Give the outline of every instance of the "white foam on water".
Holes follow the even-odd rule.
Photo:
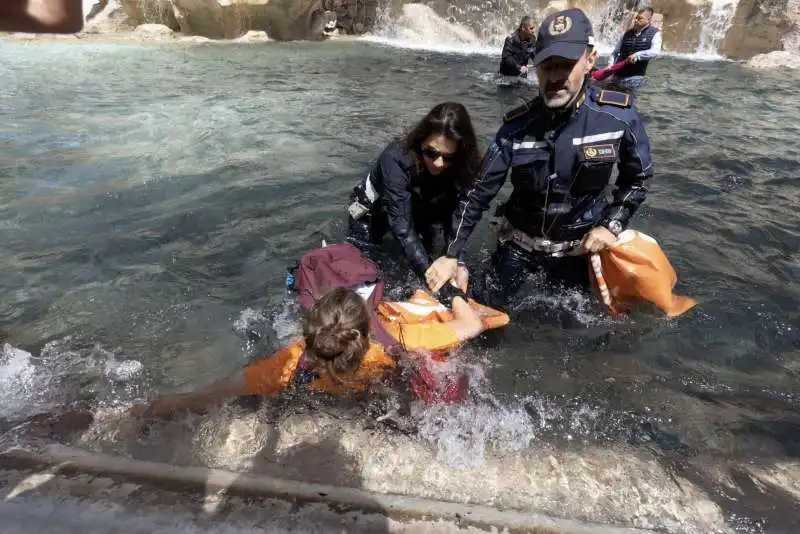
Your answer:
[[[736,62],[716,53],[688,52],[662,51],[661,55],[665,57],[670,57],[699,62],[716,62],[720,61],[731,62]]]
[[[8,418],[16,416],[25,411],[38,396],[40,390],[37,383],[36,369],[31,362],[32,354],[5,343],[0,354],[0,417]]]
[[[369,34],[361,37],[360,40],[393,47],[397,48],[413,50],[420,50],[450,54],[471,55],[499,55],[501,52],[501,48],[496,47],[475,45],[469,46],[441,43],[433,43],[425,41],[421,42],[408,38],[400,38]]]
[[[444,465],[460,469],[474,469],[485,465],[490,455],[522,451],[534,441],[536,433],[530,417],[521,403],[504,406],[493,396],[486,374],[489,360],[468,363],[466,354],[454,354],[451,359],[441,362],[427,359],[426,365],[438,383],[465,373],[469,379],[470,400],[451,404],[437,403],[416,403],[412,411],[412,417],[416,420],[419,436],[436,448],[436,459]]]
[[[122,358],[97,344],[87,347],[79,347],[70,336],[46,343],[38,357],[5,343],[0,354],[0,417],[17,419],[57,407],[75,400],[77,387],[83,387],[90,383],[99,384],[99,389],[91,386],[97,396],[101,403],[115,404],[126,401],[134,392],[137,382],[144,370],[144,365],[139,360]]]
[[[105,362],[105,372],[106,376],[112,379],[124,382],[129,382],[140,376],[144,368],[143,364],[136,360],[125,360],[121,361],[112,360]]]
[[[264,322],[266,318],[262,311],[248,307],[241,311],[238,318],[234,320],[233,327],[237,333],[246,333],[252,325]]]
[[[419,435],[436,447],[438,461],[448,466],[463,469],[473,469],[485,465],[489,454],[493,452],[517,452],[529,447],[535,438],[535,430],[524,407],[493,405],[478,402],[462,404],[432,404],[426,407],[422,413],[418,428]]]
[[[289,342],[302,333],[299,318],[298,305],[290,299],[286,299],[283,303],[280,309],[273,318],[272,325],[275,330],[279,342],[283,344]]]
[[[555,311],[559,310],[566,311],[584,326],[594,326],[611,323],[613,319],[607,314],[599,310],[597,299],[577,289],[561,289],[551,293],[547,293],[538,291],[530,293],[522,299],[516,309],[524,309],[536,305],[542,305],[549,311]]]

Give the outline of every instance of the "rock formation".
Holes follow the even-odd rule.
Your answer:
[[[135,37],[141,40],[171,40],[175,38],[175,32],[170,28],[161,24],[148,24],[150,23],[140,25],[135,29],[133,33]]]
[[[138,24],[136,22],[124,8],[125,7],[121,4],[113,0],[96,4],[92,11],[97,13],[84,26],[83,33],[93,34],[96,33],[118,33],[126,31],[133,31]],[[97,5],[103,8],[98,12],[96,12]]]
[[[94,0],[86,0],[87,33],[130,32],[142,24],[160,24],[176,32],[215,39],[236,39],[252,31],[264,32],[273,40],[322,39],[335,34],[359,34],[373,30],[378,22],[378,0]],[[540,18],[551,12],[568,7],[581,7],[593,16],[598,34],[606,41],[614,40],[630,23],[632,10],[649,3],[654,9],[663,32],[665,51],[692,52],[698,49],[701,33],[711,10],[711,0],[486,0],[427,0],[423,5],[405,0],[382,0],[381,4],[384,20],[394,20],[396,27],[413,21],[406,33],[420,30],[420,21],[409,16],[409,9],[418,13],[435,13],[449,23],[456,23],[480,41],[492,45],[500,45],[505,34],[513,30],[521,16],[530,13]],[[774,51],[800,50],[800,0],[740,0],[731,16],[729,30],[719,45],[719,52],[733,59],[747,59],[757,55]],[[426,39],[435,40],[437,36],[431,35]]]
[[[732,24],[721,47],[721,52],[732,59],[744,59],[773,51],[798,51],[800,44],[800,0],[740,0]]]
[[[195,35],[215,39],[231,39],[240,37],[251,31],[260,31],[277,40],[322,39],[338,30],[342,33],[355,34],[362,33],[374,27],[378,0],[232,0],[223,5],[216,0],[99,0],[89,11],[89,20],[84,31],[88,33],[107,33],[131,30],[143,24],[159,24],[186,35]]]
[[[751,58],[747,63],[748,66],[757,69],[787,68],[800,69],[800,57],[796,52],[780,51],[774,51],[764,54],[760,54]]]

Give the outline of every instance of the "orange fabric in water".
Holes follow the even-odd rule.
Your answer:
[[[268,358],[250,364],[244,370],[248,394],[273,395],[285,390],[292,379],[303,352],[304,346],[301,339],[292,343],[281,349]]]
[[[638,301],[648,301],[654,304],[670,317],[681,315],[697,304],[695,299],[674,294],[673,289],[677,282],[676,272],[656,240],[645,234],[629,229],[619,235],[618,241],[592,258],[590,262],[590,274],[595,288],[612,313],[622,313],[630,311],[632,305]],[[592,264],[597,262],[599,257],[600,276],[598,277]]]
[[[459,342],[454,330],[446,323],[453,319],[452,312],[438,303],[435,298],[423,291],[417,291],[408,302],[381,302],[378,307],[378,316],[388,333],[410,350],[423,349],[431,351],[448,349],[457,346]],[[244,370],[248,394],[274,395],[286,389],[292,381],[304,349],[303,340],[297,340],[277,352],[271,357],[251,364]],[[343,386],[324,376],[311,382],[309,388],[314,391],[342,394],[348,391],[362,391],[373,381],[382,379],[395,365],[394,360],[386,354],[382,345],[373,342],[356,373],[351,377],[340,377],[346,382]],[[507,314],[479,304],[469,300],[470,306],[480,314],[486,329],[497,328],[508,324],[509,318]]]
[[[277,352],[272,357],[253,363],[244,369],[248,394],[268,395],[274,395],[288,388],[293,378],[304,350],[304,343],[300,338]],[[372,343],[370,349],[365,355],[357,371],[350,377],[341,377],[345,383],[341,384],[326,376],[313,380],[308,387],[313,391],[341,394],[351,391],[363,391],[373,380],[380,380],[386,373],[394,367],[395,363],[384,351],[382,346],[377,343]]]
[[[377,312],[385,329],[408,349],[444,350],[455,347],[459,342],[455,332],[447,323],[454,318],[452,311],[443,306],[431,295],[425,291],[417,290],[407,302],[380,302]],[[469,299],[469,304],[480,316],[486,330],[502,327],[509,323],[509,315]]]

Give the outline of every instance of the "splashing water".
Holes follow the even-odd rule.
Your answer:
[[[35,369],[31,362],[31,353],[15,348],[8,344],[4,344],[0,356],[0,418],[12,417],[26,410],[37,396],[37,392],[42,390],[36,386],[36,374]]]
[[[372,32],[364,36],[364,40],[405,48],[430,50],[448,53],[495,55],[499,53],[506,37],[516,29],[523,15],[532,15],[539,21],[552,10],[531,10],[530,4],[521,0],[468,0],[464,2],[448,2],[443,13],[436,11],[427,4],[411,3],[402,5],[400,12],[394,12],[390,2],[382,2],[378,9],[375,27]],[[589,14],[604,31],[599,36],[597,49],[602,54],[610,52],[618,35],[618,24],[622,14],[622,3],[618,1],[606,4],[599,10],[588,9]]]
[[[364,36],[364,40],[396,46],[403,48],[433,50],[441,52],[479,54],[494,54],[497,47],[489,46],[469,27],[443,18],[427,5],[421,4],[404,4],[399,15],[391,15],[388,9],[381,9],[375,29],[372,33]]]
[[[60,392],[70,391],[71,400],[93,398],[101,405],[117,405],[137,396],[141,384],[136,383],[143,373],[144,367],[140,361],[132,359],[120,359],[116,353],[96,344],[85,346],[69,337],[46,343],[36,358],[30,353],[7,344],[3,345],[0,355],[0,417],[12,419],[25,417],[41,411],[53,409],[63,405]]]
[[[493,405],[478,403],[454,405],[435,404],[427,407],[422,412],[418,430],[421,437],[437,447],[437,460],[448,466],[464,469],[479,468],[485,464],[489,447],[500,453],[520,451],[528,447],[535,438],[534,428],[528,415],[522,407]]]

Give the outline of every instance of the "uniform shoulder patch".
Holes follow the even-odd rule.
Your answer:
[[[631,96],[628,94],[623,92],[601,89],[597,98],[597,102],[601,104],[606,104],[624,108],[630,107],[631,103]]]
[[[506,123],[514,121],[525,115],[531,111],[531,105],[533,101],[529,101],[511,110],[504,114],[503,119]]]

